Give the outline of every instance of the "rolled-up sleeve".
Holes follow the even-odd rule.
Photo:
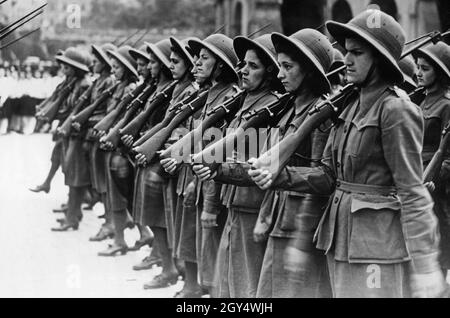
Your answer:
[[[423,170],[421,153],[423,145],[424,122],[420,109],[406,100],[396,98],[385,101],[381,117],[381,135],[384,154],[385,159],[392,173],[395,185],[402,204],[402,214],[401,219],[406,245],[412,260],[411,264],[413,272],[420,273],[429,273],[440,268],[438,261],[438,250],[439,236],[437,230],[437,220],[433,213],[433,202],[429,193],[423,184]]]

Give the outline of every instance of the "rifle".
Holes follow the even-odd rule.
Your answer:
[[[66,86],[61,89],[57,98],[57,99],[49,104],[45,108],[40,111],[39,117],[43,119],[44,121],[51,122],[54,120],[58,113],[59,109],[61,105],[68,97],[72,91],[74,87],[74,86],[79,79],[77,78],[73,78]]]
[[[177,85],[178,81],[173,81],[168,85],[161,91],[156,93],[156,95],[151,99],[150,103],[146,109],[141,113],[123,129],[119,131],[121,136],[130,135],[134,137],[139,133],[147,120],[152,113],[157,109],[166,103],[171,97],[176,85]]]
[[[129,93],[124,97],[116,108],[108,114],[98,123],[93,127],[94,131],[107,131],[115,122],[117,117],[123,108],[127,107],[136,97],[140,95],[147,86],[144,82],[143,84],[139,85],[135,90]]]
[[[356,92],[358,90],[354,84],[348,84],[337,93],[326,100],[312,107],[303,123],[301,125],[296,131],[287,135],[280,142],[258,158],[254,165],[254,166],[258,168],[262,166],[269,167],[268,169],[273,175],[274,180],[289,161],[291,157],[295,152],[299,145],[308,137],[310,133],[328,119],[342,112],[347,106],[346,102],[349,96]]]
[[[275,180],[278,175],[287,163],[299,144],[310,134],[312,130],[316,128],[322,123],[331,117],[336,113],[342,112],[346,106],[341,103],[346,100],[349,95],[356,91],[356,86],[352,83],[346,86],[333,96],[319,105],[317,105],[309,112],[309,116],[295,132],[287,136],[273,148],[258,158],[254,164],[254,167],[269,167],[268,169],[272,174],[272,180]],[[427,36],[428,38],[403,53],[399,59],[402,59],[418,49],[431,42],[435,43],[439,41],[444,37],[450,33],[450,31],[443,33],[435,31],[408,42],[412,43]],[[333,104],[340,103],[337,107]]]
[[[424,173],[424,183],[431,182],[435,182],[439,177],[440,172],[442,164],[445,158],[445,155],[450,146],[450,121],[445,127],[442,133],[442,135],[438,150],[436,152],[433,156],[429,164],[428,164]]]
[[[1,50],[5,49],[10,46],[21,40],[39,30],[40,30],[40,27],[39,27],[23,35],[18,38],[11,41],[6,44],[1,46],[0,49]]]
[[[120,139],[120,135],[119,131],[128,124],[138,111],[144,106],[146,101],[156,89],[156,85],[153,83],[148,85],[142,93],[127,106],[126,112],[123,118],[119,120],[119,122],[113,127],[105,138],[105,142],[111,142],[116,149],[119,145]]]
[[[57,133],[62,136],[67,137],[70,132],[72,125],[72,119],[75,114],[76,114],[85,106],[91,95],[94,87],[93,83],[81,96],[78,100],[76,105],[71,113],[64,122],[58,130]]]
[[[8,25],[4,27],[0,30],[0,39],[5,37],[8,30],[12,29],[13,31],[28,22],[32,19],[43,13],[43,8],[48,5],[46,3],[41,6],[35,9],[29,13],[15,21]],[[26,22],[21,22],[24,21]]]
[[[42,111],[48,107],[48,104],[55,100],[57,100],[56,99],[61,91],[67,84],[67,80],[65,80],[57,86],[50,97],[47,98],[38,105],[36,107],[36,117],[38,118],[42,117],[41,114]]]
[[[192,94],[184,99],[184,100],[177,103],[169,108],[167,113],[162,122],[158,123],[153,127],[144,135],[140,139],[135,142],[133,146],[136,147],[140,146],[159,131],[170,124],[172,120],[177,114],[181,109],[185,108],[186,104],[190,103],[196,99],[199,93],[198,90]]]
[[[153,159],[155,155],[164,145],[170,137],[175,129],[184,121],[195,113],[205,105],[208,95],[208,91],[204,91],[198,95],[198,97],[193,99],[189,102],[177,113],[173,112],[174,114],[173,118],[167,126],[162,125],[160,130],[156,131],[157,132],[141,145],[137,146],[135,150],[137,152],[145,155],[147,159],[147,162],[149,162]]]
[[[254,110],[243,116],[244,123],[240,127],[236,129],[217,142],[210,145],[201,152],[192,156],[192,163],[200,163],[205,166],[209,167],[212,172],[216,171],[221,162],[206,162],[205,157],[213,158],[215,153],[216,154],[220,153],[225,154],[230,150],[234,150],[236,143],[242,141],[246,130],[252,128],[257,128],[265,125],[272,120],[277,117],[279,113],[286,109],[286,105],[291,103],[295,98],[295,96],[288,93],[284,94],[276,94],[277,100],[267,104],[260,109]]]
[[[243,95],[244,95],[245,91],[240,89],[236,86],[235,87],[236,93],[219,105],[218,105],[206,114],[206,118],[201,121],[200,125],[161,153],[160,158],[165,159],[172,157],[175,158],[180,158],[181,162],[190,163],[190,154],[195,151],[196,142],[201,141],[203,136],[204,131],[213,126],[221,119],[228,115],[233,114],[237,111],[241,104]]]
[[[73,116],[72,120],[73,124],[77,123],[81,125],[85,124],[92,115],[97,108],[102,104],[111,96],[112,96],[120,84],[121,83],[116,83],[110,87],[100,94],[100,95],[92,104],[88,106],[83,110],[74,116]],[[77,130],[74,126],[75,130]]]

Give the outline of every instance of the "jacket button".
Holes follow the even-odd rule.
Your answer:
[[[344,133],[347,133],[348,131],[348,126],[344,126]]]
[[[339,202],[339,198],[337,196],[334,201],[335,205],[336,204]]]
[[[340,169],[341,165],[338,161],[337,166],[338,169],[339,167]]]

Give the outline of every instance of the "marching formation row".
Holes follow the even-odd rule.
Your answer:
[[[99,242],[112,237],[115,241],[99,256],[113,256],[148,245],[153,246],[152,253],[133,269],[147,269],[156,264],[162,266],[162,273],[145,285],[146,289],[164,288],[184,278],[184,287],[175,297],[201,297],[204,293],[216,297],[436,297],[446,295],[445,275],[450,264],[449,148],[446,134],[450,117],[450,46],[439,40],[444,36],[437,31],[422,38],[406,51],[404,31],[394,19],[381,11],[368,10],[345,24],[330,21],[325,24],[335,43],[314,29],[303,29],[288,37],[278,33],[231,39],[222,34],[213,34],[202,40],[195,38],[180,40],[173,37],[137,48],[92,45],[92,54],[70,47],[55,58],[64,69],[65,81],[38,107],[37,116],[39,123],[59,121],[48,179],[33,191],[48,191],[55,172],[61,165],[70,196],[63,217],[54,231],[77,230],[82,219],[81,204],[87,191],[98,197],[105,207],[105,223],[91,240]],[[124,230],[136,225],[141,235],[134,247],[128,247],[124,239]],[[227,133],[220,138],[214,138],[213,129]],[[380,25],[366,23],[378,14]],[[89,74],[89,66],[93,60],[95,79]],[[257,129],[265,134],[248,134]],[[255,144],[258,151],[248,151]]]

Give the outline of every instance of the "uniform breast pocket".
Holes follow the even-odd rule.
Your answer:
[[[397,196],[366,195],[352,194],[350,225],[349,254],[350,261],[367,262],[377,261],[387,263],[393,263],[405,261],[408,257],[400,219],[401,213],[401,204]]]
[[[379,127],[370,125],[360,126],[357,130],[356,126],[352,126],[351,131],[347,140],[346,147],[346,151],[349,155],[361,157],[360,156],[367,157],[374,153],[381,151],[378,146],[381,144],[380,138]]]

